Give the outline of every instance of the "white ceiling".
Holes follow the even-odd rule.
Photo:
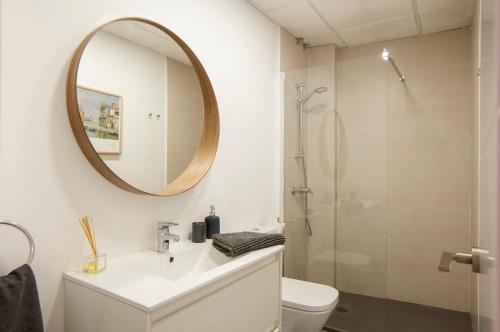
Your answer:
[[[328,44],[335,44],[342,47],[350,46],[419,35],[465,27],[470,25],[473,11],[473,0],[247,0],[274,22],[280,25],[296,37],[304,38],[304,42],[314,46]]]
[[[180,46],[171,38],[162,31],[153,26],[141,22],[125,21],[117,21],[105,26],[102,30],[115,36],[124,39],[170,58],[174,59],[185,64],[192,65],[189,59]]]

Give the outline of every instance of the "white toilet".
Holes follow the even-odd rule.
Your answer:
[[[293,279],[282,277],[282,332],[320,332],[336,306],[339,299],[339,292],[334,288],[329,286]],[[250,230],[256,232],[268,233],[283,232],[283,227],[280,228],[271,226],[260,226]]]
[[[282,277],[282,328],[284,332],[317,332],[321,331],[338,302],[339,294],[335,288],[329,286],[293,279]]]

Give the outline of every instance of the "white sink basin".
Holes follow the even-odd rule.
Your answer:
[[[180,242],[173,245],[168,253],[160,253],[152,251],[148,251],[113,260],[114,268],[120,268],[131,269],[135,271],[141,271],[173,281],[198,275],[232,261],[233,260],[217,250],[210,245],[202,244],[196,244],[188,242]],[[173,257],[173,261],[169,262],[171,257]]]
[[[172,243],[170,253],[162,254],[151,250],[109,260],[107,270],[95,275],[83,273],[80,269],[63,274],[65,279],[82,285],[126,302],[145,311],[151,311],[217,280],[281,252],[285,246],[276,246],[251,252],[236,258],[229,258],[211,246],[211,240],[201,244],[186,242]],[[170,257],[174,257],[173,262],[170,262]]]

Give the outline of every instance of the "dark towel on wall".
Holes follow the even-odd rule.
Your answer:
[[[256,250],[277,245],[281,245],[285,243],[285,237],[281,234],[268,234],[252,232],[241,232],[237,233],[216,234],[212,236],[212,243],[214,247],[228,256],[233,257],[255,250]]]
[[[0,277],[0,332],[43,332],[43,324],[36,282],[34,274],[30,266],[26,264],[16,269],[6,276]]]

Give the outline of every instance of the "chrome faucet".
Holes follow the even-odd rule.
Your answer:
[[[170,222],[158,222],[158,226],[157,230],[158,232],[157,237],[158,235],[157,244],[157,251],[161,253],[168,252],[170,247],[170,241],[179,242],[180,238],[180,235],[170,233],[170,226],[178,226],[178,223]]]

